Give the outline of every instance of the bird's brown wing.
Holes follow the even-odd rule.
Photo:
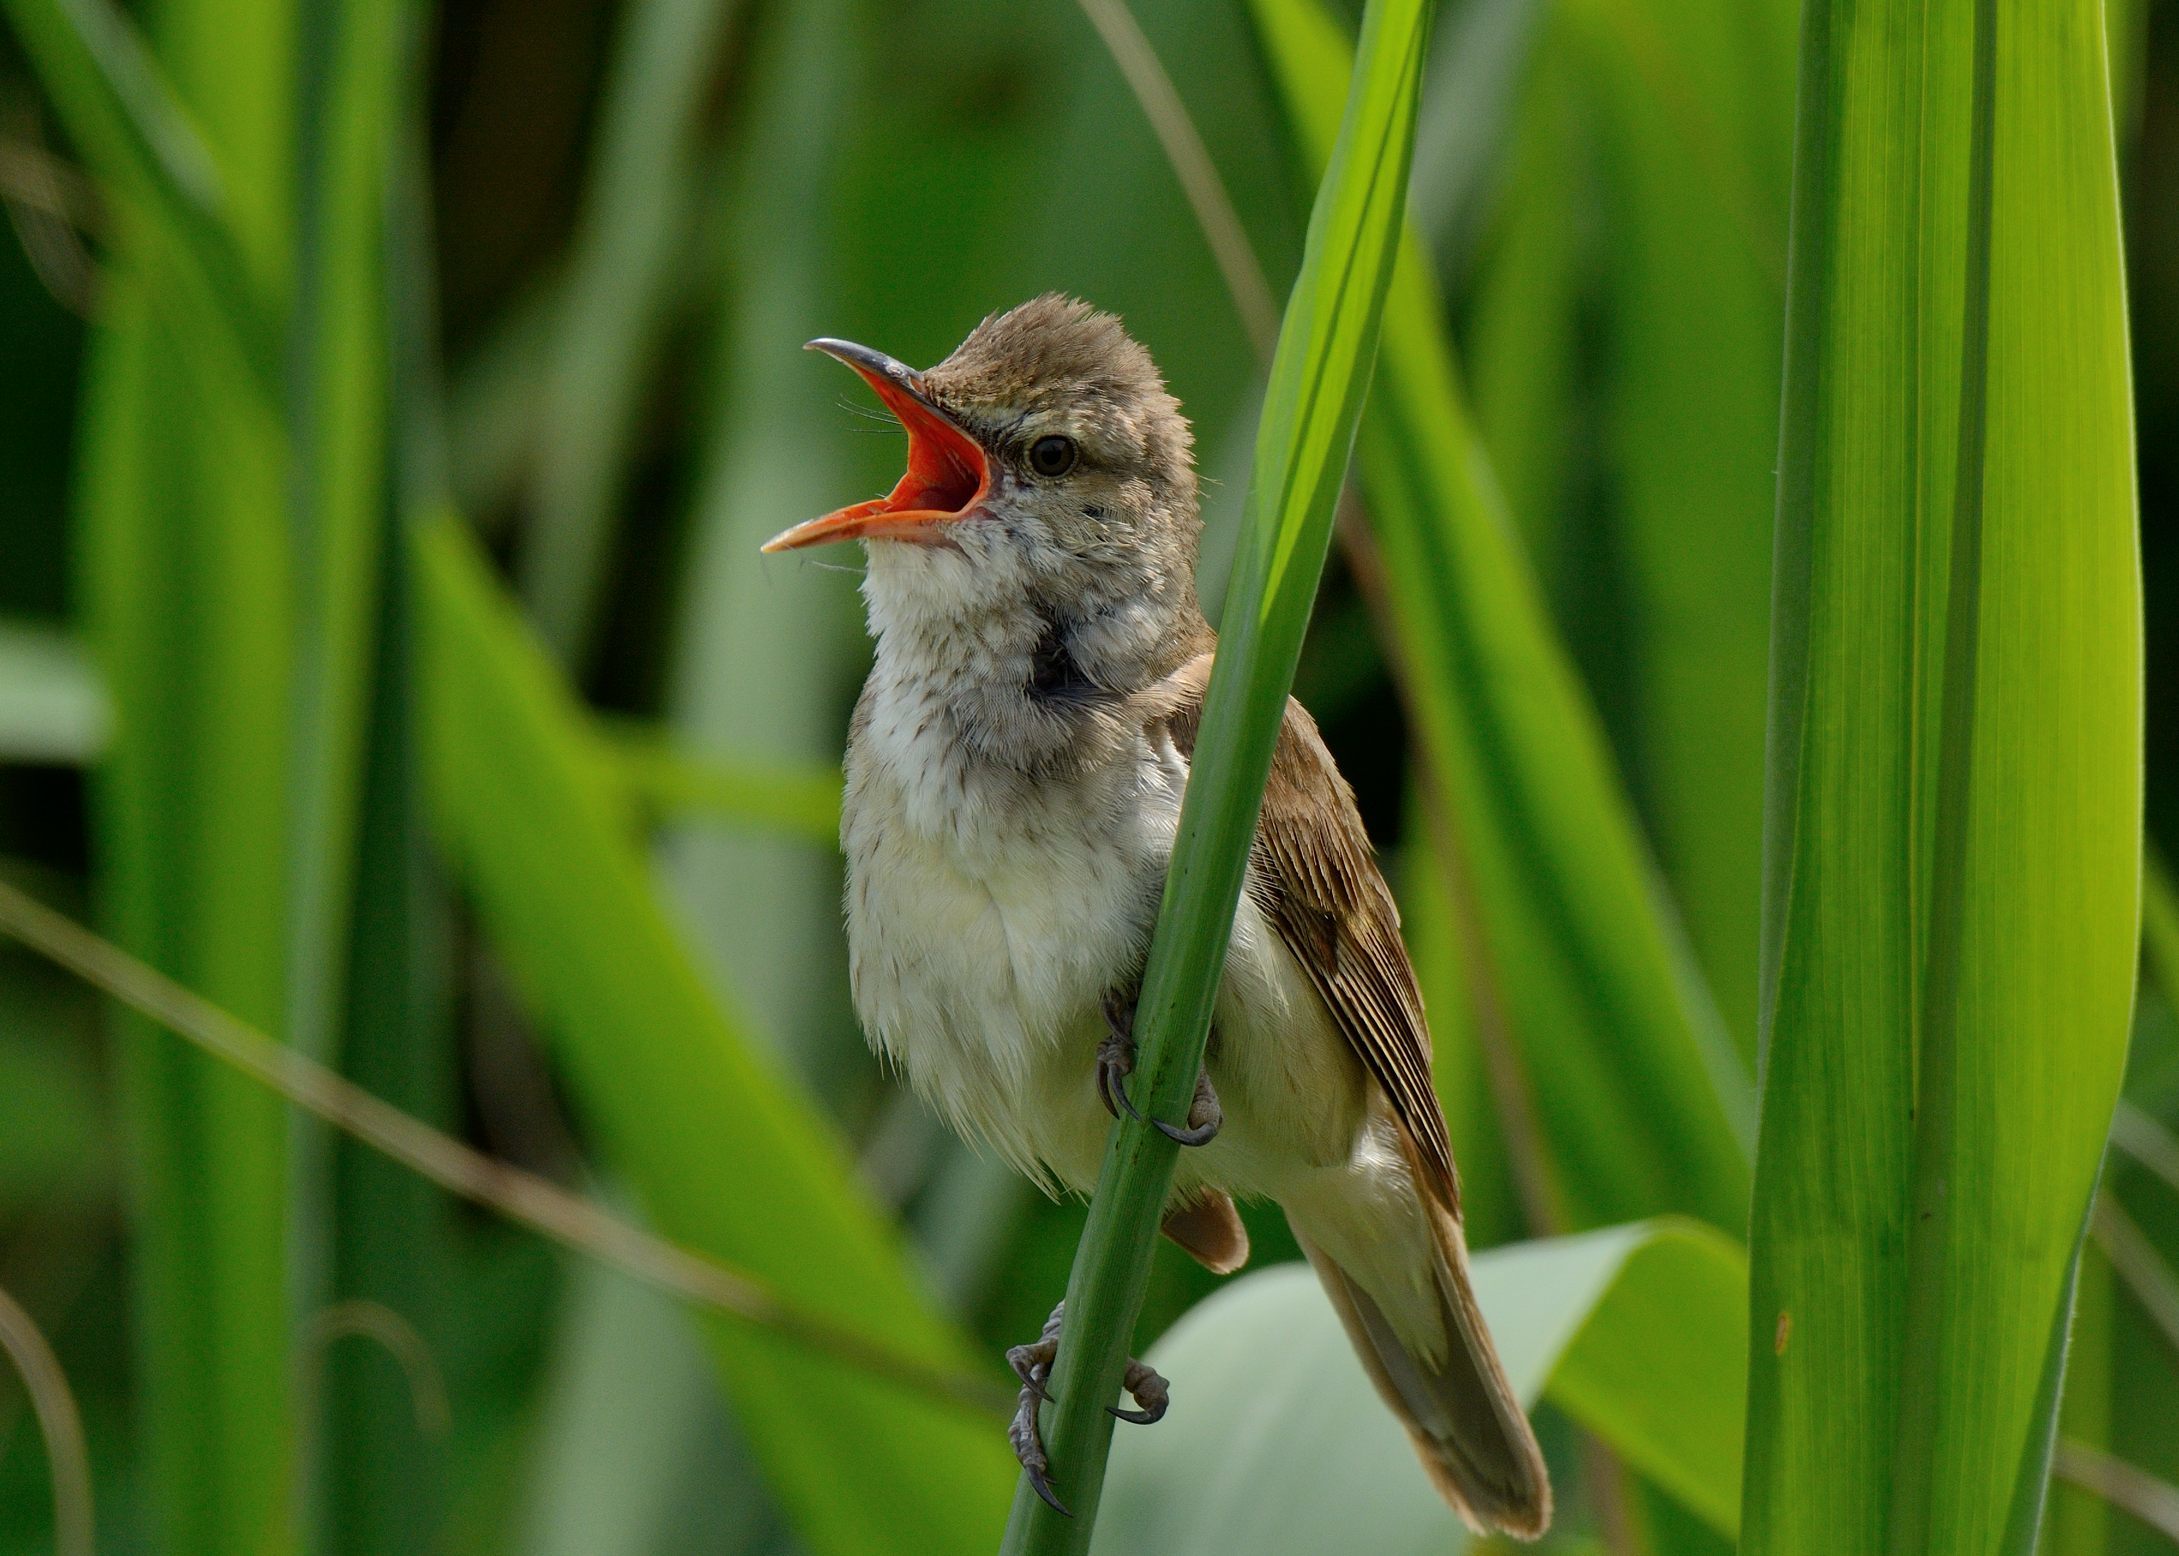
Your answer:
[[[1250,894],[1306,971],[1346,1039],[1384,1093],[1407,1136],[1416,1169],[1441,1203],[1458,1214],[1458,1184],[1447,1127],[1433,1087],[1430,1038],[1418,987],[1401,938],[1397,908],[1377,864],[1352,795],[1307,711],[1289,698],[1272,762],[1252,853]],[[1166,718],[1177,749],[1191,758],[1211,661],[1207,653],[1182,668],[1164,685]]]

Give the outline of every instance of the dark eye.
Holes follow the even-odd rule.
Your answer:
[[[1078,458],[1078,447],[1072,439],[1057,435],[1049,435],[1037,439],[1028,449],[1028,463],[1037,474],[1047,477],[1062,477],[1075,466]]]

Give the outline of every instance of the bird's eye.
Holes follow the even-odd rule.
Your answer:
[[[1072,439],[1057,435],[1047,435],[1036,440],[1028,449],[1028,462],[1035,473],[1049,478],[1063,476],[1075,466],[1078,458],[1078,447]]]

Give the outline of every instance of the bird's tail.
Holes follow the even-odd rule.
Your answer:
[[[1546,1467],[1520,1402],[1508,1382],[1473,1294],[1463,1234],[1454,1213],[1421,1195],[1415,1215],[1399,1217],[1415,1229],[1396,1252],[1383,1244],[1344,1264],[1326,1249],[1344,1239],[1315,1237],[1300,1216],[1290,1216],[1302,1247],[1318,1274],[1377,1390],[1407,1429],[1426,1472],[1453,1509],[1477,1532],[1498,1531],[1524,1539],[1538,1538],[1551,1522],[1552,1500]],[[1428,1270],[1396,1271],[1395,1264],[1424,1260]]]

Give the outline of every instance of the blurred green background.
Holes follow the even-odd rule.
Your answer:
[[[948,1138],[871,1060],[849,1011],[829,808],[847,711],[867,660],[852,560],[760,559],[766,535],[890,483],[901,445],[848,377],[798,347],[834,334],[930,364],[990,310],[1057,288],[1118,312],[1158,359],[1198,433],[1214,599],[1246,475],[1263,361],[1161,141],[1087,12],[1067,0],[452,0],[440,6],[150,0],[130,13],[217,165],[240,268],[278,331],[242,352],[143,185],[92,171],[109,153],[55,85],[39,17],[93,12],[14,0],[0,63],[0,874],[480,1149],[605,1200],[926,1358],[988,1374],[1064,1289],[1082,1209],[1044,1203]],[[816,1365],[455,1202],[316,1128],[28,954],[0,945],[0,1282],[49,1338],[84,1417],[104,1550],[658,1554],[852,1549],[869,1527],[828,1506],[828,1474],[911,1488],[923,1453],[1004,1488],[988,1422],[813,1378]],[[1497,486],[1607,739],[1730,1061],[1753,1073],[1769,587],[1796,12],[1780,0],[1453,0],[1435,28],[1412,199]],[[1299,679],[1406,899],[1478,1247],[1678,1210],[1740,1228],[1745,1182],[1667,1181],[1551,1112],[1549,1046],[1494,1028],[1596,1015],[1474,1000],[1461,913],[1440,900],[1368,548],[1336,551]],[[2179,838],[2179,471],[2179,9],[2136,0],[2111,7],[2147,581],[2150,836]],[[2117,1157],[2104,1184],[2128,1225],[2114,1276],[2101,1229],[2086,1263],[2066,1431],[2179,1485],[2179,1186]],[[1310,184],[1262,45],[1241,0],[1167,0],[1139,11],[1276,298],[1296,267]],[[1564,1549],[1711,1550],[1718,1539],[1552,1416]],[[0,1554],[53,1549],[52,1497],[28,1395],[0,1376]],[[2146,1126],[2179,1127],[2176,991],[2148,979],[2127,1090]],[[2058,1550],[2152,1551],[2173,1541],[2062,1488],[2045,1539]],[[1161,1248],[1144,1345],[1214,1284]],[[879,1505],[910,1551],[953,1483],[933,1470],[928,1500]],[[1250,1213],[1259,1263],[1296,1257],[1276,1212]]]

